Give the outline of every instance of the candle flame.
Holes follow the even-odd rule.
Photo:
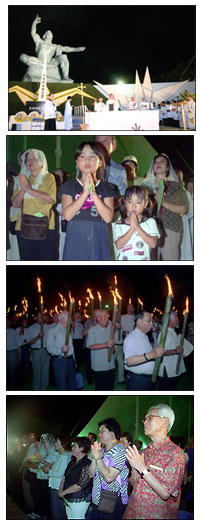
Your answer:
[[[187,296],[186,301],[185,308],[183,312],[183,315],[186,315],[184,314],[189,313],[189,299]]]
[[[114,305],[117,305],[118,304],[117,299],[117,297],[115,291],[111,289],[111,286],[110,289],[112,296],[113,294]]]
[[[38,293],[41,293],[41,281],[39,277],[37,277],[37,281]]]
[[[165,274],[166,281],[167,279],[168,289],[168,296],[172,296],[173,298],[173,293],[170,280],[168,276],[166,275]]]
[[[90,289],[88,287],[87,291],[89,294],[90,299],[93,300],[94,298],[94,297]]]
[[[119,294],[119,292],[117,288],[115,288],[115,293],[116,297],[120,300],[122,300],[122,298]]]

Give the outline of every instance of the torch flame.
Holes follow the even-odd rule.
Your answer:
[[[94,297],[90,289],[88,287],[87,291],[89,294],[90,299],[94,299]]]
[[[121,300],[122,300],[122,298],[119,294],[117,287],[115,290],[115,294],[118,299]]]
[[[184,315],[189,312],[189,299],[187,296],[186,301],[185,308],[183,312],[183,316]]]
[[[39,277],[38,276],[37,281],[38,293],[41,293],[41,281]]]
[[[115,291],[111,289],[111,286],[110,288],[111,294],[113,295],[114,303],[115,304],[117,305],[118,304],[117,299],[117,297]]]
[[[139,299],[141,298],[137,298],[138,301],[141,306],[143,306],[143,302]]]
[[[98,298],[101,302],[102,297],[99,291],[97,291]]]
[[[132,304],[132,301],[130,297],[129,300],[129,304]]]
[[[168,276],[166,275],[165,274],[166,281],[167,279],[168,289],[168,296],[172,296],[173,298],[173,293],[170,280]]]
[[[114,275],[114,281],[115,285],[119,284],[117,282],[117,277],[118,276]]]

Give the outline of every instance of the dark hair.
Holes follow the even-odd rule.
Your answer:
[[[120,440],[121,429],[119,423],[115,420],[117,419],[112,418],[108,418],[98,423],[99,428],[101,425],[105,425],[108,430],[113,432],[117,440]]]
[[[75,437],[77,438],[73,441],[75,442],[79,445],[78,446],[83,448],[83,453],[87,454],[90,451],[91,447],[91,443],[88,437]]]
[[[134,444],[137,448],[139,451],[142,447],[142,443],[143,444],[141,440],[136,439],[134,442]]]
[[[97,435],[95,433],[91,432],[89,432],[88,435],[91,435],[92,440],[96,441],[97,439]]]
[[[144,318],[144,314],[147,312],[149,312],[144,310],[139,312],[138,312],[135,317],[135,325],[138,319],[143,319]]]
[[[95,141],[87,141],[83,142],[77,147],[75,155],[75,161],[81,155],[82,151],[85,146],[89,146],[92,150],[99,158],[102,162],[102,164],[98,169],[96,175],[97,179],[98,179],[102,182],[104,182],[105,178],[105,167],[106,169],[105,159],[103,151],[101,144]],[[78,173],[78,177],[80,177],[81,173],[79,169]]]
[[[73,97],[69,96],[68,95],[67,100],[72,100],[72,98]]]
[[[147,190],[144,186],[140,186],[134,185],[127,188],[124,196],[120,199],[119,203],[119,207],[121,215],[123,218],[127,217],[126,202],[126,201],[131,200],[132,196],[135,195],[139,198],[144,201],[148,200],[148,204],[146,208],[143,211],[142,217],[142,221],[141,222],[145,221],[151,216],[152,208],[152,204],[149,198],[149,195]]]
[[[59,433],[56,437],[56,439],[59,439],[62,445],[66,452],[67,451],[70,449],[71,445],[71,440],[67,434],[65,433]]]
[[[155,161],[159,156],[160,158],[160,156],[165,158],[167,162],[167,172],[166,176],[168,177],[170,172],[170,165],[169,156],[168,158],[167,154],[163,153],[160,153],[156,155],[153,159],[153,165]]]
[[[130,442],[132,445],[132,435],[128,432],[121,432],[120,438],[121,437],[126,437],[129,443]]]

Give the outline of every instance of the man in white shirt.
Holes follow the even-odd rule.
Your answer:
[[[127,335],[128,334],[134,330],[135,322],[135,315],[134,313],[135,309],[132,303],[129,303],[127,306],[127,313],[122,315],[121,318],[121,326],[123,341]]]
[[[32,358],[33,382],[33,390],[39,390],[43,391],[48,389],[49,379],[49,356],[46,347],[46,339],[47,333],[49,326],[44,323],[43,326],[43,330],[41,330],[41,313],[37,312],[35,316],[36,322],[27,328],[27,342],[30,346],[32,350],[31,356]]]
[[[94,373],[95,381],[95,390],[114,390],[115,364],[115,357],[113,352],[109,362],[108,353],[110,348],[113,348],[114,341],[111,337],[111,325],[109,322],[109,318],[107,310],[99,310],[96,315],[97,324],[88,331],[87,345],[91,350],[91,366]]]
[[[138,109],[138,105],[135,100],[134,96],[132,96],[129,102],[128,109],[130,110],[134,110]]]
[[[163,347],[159,347],[152,349],[147,333],[151,330],[152,324],[152,318],[150,313],[142,310],[136,317],[136,328],[125,338],[124,343],[125,370],[127,371],[127,390],[153,390],[154,388],[151,379],[154,367],[154,360],[158,357],[162,356],[164,351]]]
[[[68,311],[64,311],[58,314],[58,322],[56,326],[49,330],[47,337],[47,348],[49,353],[52,357],[52,363],[55,376],[56,386],[57,390],[65,391],[68,390],[77,390],[76,372],[75,367],[74,354],[74,350],[71,335],[69,335],[69,341],[67,345],[65,343],[67,322],[68,320]]]
[[[142,97],[142,99],[140,103],[140,110],[148,110],[149,108],[148,104],[144,97]]]
[[[98,102],[95,102],[94,106],[94,110],[97,112],[105,112],[106,110],[106,106],[103,101],[103,99],[104,98],[100,97]]]
[[[180,375],[186,372],[186,368],[184,362],[184,357],[188,356],[193,350],[193,345],[188,341],[184,338],[184,345],[180,347],[180,341],[181,335],[176,333],[175,328],[179,327],[179,319],[177,311],[171,311],[170,316],[167,334],[164,347],[164,353],[159,370],[158,377],[158,390],[176,390],[178,381]],[[181,353],[181,358],[180,363],[179,370],[177,373],[176,370],[178,357]],[[159,338],[158,341],[159,344]]]
[[[12,323],[8,317],[6,320],[6,355],[7,377],[7,390],[16,390],[16,370],[17,366],[21,361],[21,341],[18,332],[12,328]]]
[[[119,102],[116,100],[114,95],[113,94],[109,94],[109,98],[106,102],[106,111],[118,111],[119,109]]]

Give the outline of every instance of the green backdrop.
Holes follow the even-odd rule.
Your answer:
[[[170,406],[175,411],[175,422],[169,434],[172,436],[183,436],[188,443],[193,432],[193,427],[194,423],[193,414],[193,396],[177,395],[171,396],[173,395],[125,395],[108,396],[106,400],[90,421],[88,423],[79,434],[81,436],[87,436],[90,431],[98,434],[98,423],[104,419],[109,417],[113,417],[120,423],[121,431],[129,431],[132,435],[134,441],[137,438],[143,441],[143,447],[149,443],[150,439],[144,435],[144,427],[142,420],[150,407],[159,403],[164,403]]]
[[[19,134],[7,136],[7,162],[9,162],[18,174],[19,170],[19,167],[16,154],[29,148],[34,148],[42,150],[45,154],[47,158],[48,166],[50,172],[54,171],[57,166],[70,173],[72,178],[75,176],[75,165],[74,156],[77,146],[83,141],[93,139],[93,135],[84,135],[80,133],[79,135],[48,135],[40,133],[40,135],[30,135],[32,134],[23,135]],[[117,149],[112,155],[112,159],[117,162],[121,163],[124,157],[128,155],[135,155],[139,164],[138,176],[144,176],[147,171],[154,156],[157,152],[150,144],[146,138],[142,136],[124,135],[117,135]]]

